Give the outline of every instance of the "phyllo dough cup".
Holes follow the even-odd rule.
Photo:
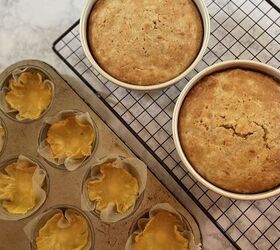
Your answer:
[[[136,237],[144,232],[145,228],[154,216],[159,212],[163,211],[168,212],[177,217],[181,223],[179,223],[183,226],[175,229],[179,229],[178,230],[177,232],[180,236],[182,242],[182,237],[183,238],[187,239],[188,243],[188,248],[186,249],[193,250],[201,250],[202,248],[201,244],[197,245],[195,242],[193,233],[192,232],[191,227],[183,216],[170,205],[171,204],[165,203],[159,203],[154,206],[140,217],[133,223],[129,233],[129,235],[128,239],[126,243],[125,250],[134,250],[135,240]]]
[[[56,167],[73,171],[82,166],[94,153],[97,146],[97,131],[96,126],[88,113],[84,113],[80,111],[65,110],[58,113],[52,117],[47,117],[44,122],[44,126],[41,130],[39,141],[38,153],[45,159]],[[73,118],[75,125],[67,125],[67,121],[63,126],[63,122]],[[69,154],[73,148],[77,151],[73,155]],[[80,136],[80,132],[82,135],[85,131],[87,138]],[[47,141],[52,139],[52,145]],[[72,136],[78,135],[78,137],[73,139]],[[55,141],[55,137],[57,137],[57,141]],[[48,133],[51,129],[51,134]],[[66,148],[68,144],[70,147]],[[60,134],[65,132],[65,134]],[[69,130],[73,129],[73,131]],[[60,153],[60,157],[58,153]]]
[[[0,181],[3,185],[2,186],[0,182],[0,196],[2,196],[0,203],[0,219],[6,220],[10,220],[14,221],[22,219],[28,217],[34,213],[42,206],[45,201],[47,197],[48,187],[49,183],[47,173],[45,169],[38,165],[38,163],[20,154],[17,159],[10,160],[9,162],[5,162],[1,170],[1,176]],[[11,164],[21,161],[31,164],[27,167],[35,167],[35,169],[32,178],[32,190],[29,192],[33,192],[35,205],[29,209],[25,208],[31,203],[24,204],[28,202],[24,197],[22,206],[18,205],[19,202],[21,202],[21,198],[16,196],[21,194],[17,189],[21,187],[26,188],[27,183],[23,183],[24,179],[19,178],[14,180],[14,176],[10,176],[10,174],[14,174],[15,176],[23,171],[28,168],[18,169]],[[22,213],[23,210],[27,210],[27,212]],[[7,166],[9,173],[5,169]],[[17,180],[22,182],[17,184]],[[7,211],[8,208],[11,212]]]
[[[32,67],[18,68],[13,71],[4,81],[1,87],[0,96],[0,106],[1,110],[13,119],[19,121],[33,121],[41,118],[47,111],[51,105],[54,95],[54,84],[50,77],[41,69],[36,67]]]
[[[67,205],[58,205],[49,209],[38,215],[33,219],[24,227],[24,231],[26,235],[30,241],[31,249],[54,249],[52,247],[63,247],[59,244],[67,243],[64,247],[70,247],[75,245],[75,249],[84,250],[89,250],[93,248],[94,242],[94,231],[92,226],[88,217],[84,212],[77,208],[73,206]],[[69,241],[74,238],[73,242]],[[63,249],[65,248],[58,248]]]
[[[99,160],[98,160],[96,164],[89,169],[84,178],[82,189],[81,202],[81,206],[83,210],[91,212],[97,216],[103,221],[109,223],[113,223],[119,221],[128,217],[135,212],[141,203],[146,185],[147,179],[147,166],[140,160],[136,158],[130,157],[125,157],[117,155],[111,155],[107,157]],[[125,211],[121,212],[118,211],[117,202],[109,202],[106,207],[99,211],[97,209],[97,200],[91,201],[89,198],[88,185],[90,181],[97,180],[101,181],[103,176],[100,170],[105,164],[110,163],[113,167],[125,170],[125,172],[130,174],[132,177],[136,178],[138,185],[138,193],[134,201],[129,200],[131,206]],[[129,185],[128,183],[121,183],[118,185]],[[128,188],[131,189],[131,186]]]

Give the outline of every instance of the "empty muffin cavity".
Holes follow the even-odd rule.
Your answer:
[[[44,203],[47,197],[49,186],[49,179],[46,170],[36,161],[20,154],[17,158],[13,158],[1,164],[0,173],[0,219],[7,220],[19,220],[27,217],[35,213]]]
[[[57,206],[50,208],[35,218],[31,221],[25,226],[24,231],[30,241],[31,249],[35,249],[40,250],[48,248],[71,249],[81,249],[86,250],[93,249],[94,241],[94,230],[88,217],[87,214],[76,207],[69,205],[57,205]],[[63,234],[63,238],[58,236]]]
[[[81,202],[83,210],[89,211],[98,217],[103,221],[109,223],[117,222],[130,216],[138,209],[143,199],[147,178],[147,167],[142,161],[136,158],[119,156],[120,155],[112,155],[105,158],[98,160],[96,164],[89,169],[85,175],[82,186],[82,191]]]
[[[14,120],[23,122],[32,121],[39,119],[47,112],[51,105],[53,99],[54,93],[54,85],[51,77],[42,69],[38,67],[32,66],[28,66],[15,69],[6,77],[1,86],[0,97],[1,95],[0,103],[0,107],[2,111],[12,119]]]
[[[88,113],[86,113],[79,111],[67,110],[60,112],[54,116],[46,118],[39,137],[39,142],[38,153],[53,166],[71,171],[75,170],[82,166],[94,153],[97,146],[97,129],[95,124]]]
[[[173,234],[177,237],[172,243],[172,236],[169,240],[166,245],[168,250],[168,246],[173,247],[176,243],[176,249],[180,249],[201,250],[201,244],[196,245],[191,227],[186,219],[168,203],[159,203],[154,206],[149,210],[144,211],[135,221],[132,225],[129,232],[129,236],[125,246],[125,250],[139,249],[145,245],[145,238],[148,233],[149,235],[149,241],[153,241],[154,244],[156,244],[158,239],[153,239],[153,233],[158,236],[159,234],[164,236],[164,234],[168,234],[168,238]],[[167,231],[168,225],[159,225],[161,224],[165,224],[168,220],[175,225],[169,228],[173,232],[162,231],[163,227]],[[158,232],[156,226],[162,232]],[[166,240],[163,237],[162,240]]]

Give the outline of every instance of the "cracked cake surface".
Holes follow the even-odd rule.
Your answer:
[[[156,0],[152,1],[142,0],[98,0],[94,6],[88,20],[88,41],[91,52],[102,69],[115,78],[124,82],[137,85],[147,85],[160,84],[176,77],[189,67],[196,57],[201,47],[203,36],[203,28],[201,16],[196,6],[192,0]]]
[[[257,193],[277,187],[280,183],[280,85],[278,81],[267,75],[249,70],[237,69],[232,69],[215,73],[202,79],[190,90],[181,107],[178,124],[179,136],[183,151],[196,171],[206,179],[217,186],[230,191],[240,193]]]

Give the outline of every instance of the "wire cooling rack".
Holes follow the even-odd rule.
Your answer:
[[[146,93],[131,91],[118,87],[101,76],[91,65],[83,53],[79,36],[79,20],[54,42],[53,48],[56,53],[104,102],[114,113],[161,163],[186,192],[200,207],[234,245],[238,249],[259,249],[263,250],[270,249],[280,249],[280,196],[265,200],[252,202],[233,200],[217,195],[195,181],[191,175],[184,170],[175,149],[172,137],[171,126],[173,108],[180,92],[190,79],[198,72],[208,66],[218,62],[233,59],[250,59],[263,62],[280,69],[280,18],[279,9],[269,1],[259,0],[220,0],[216,1],[206,0],[206,4],[211,18],[211,38],[205,55],[194,71],[176,85],[164,90]]]

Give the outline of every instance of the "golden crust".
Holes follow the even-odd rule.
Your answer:
[[[25,119],[29,119],[33,120],[39,118],[46,109],[47,109],[51,102],[52,98],[52,88],[50,84],[43,81],[42,75],[38,72],[22,72],[16,80],[12,79],[9,82],[9,91],[5,94],[5,99],[12,109],[16,110],[21,118]]]
[[[38,250],[61,249],[69,249],[82,250],[87,249],[89,238],[89,230],[87,222],[83,217],[74,211],[69,212],[69,209],[67,217],[61,211],[53,215],[45,224],[39,231],[39,234],[36,239],[36,246]]]
[[[105,209],[111,204],[115,205],[118,213],[124,213],[128,210],[135,204],[139,191],[139,187],[137,179],[130,173],[126,169],[114,167],[111,163],[105,163],[100,167],[101,177],[98,179],[89,181],[87,187],[90,201],[96,201],[96,210],[100,212]]]
[[[18,160],[18,161],[7,166],[5,168],[7,175],[0,173],[0,200],[3,200],[2,205],[9,213],[14,214],[25,214],[36,206],[36,201],[33,188],[33,181],[32,183],[34,173],[36,169],[36,165],[30,163],[30,162],[22,160]]]
[[[135,237],[134,250],[148,250],[152,249],[169,250],[188,250],[189,241],[183,236],[181,232],[183,227],[182,223],[179,218],[178,218],[173,214],[169,212],[165,211],[160,211],[152,217],[146,225],[143,231]]]
[[[51,125],[48,131],[47,136],[47,141],[49,144],[54,158],[59,159],[63,159],[69,157],[76,159],[80,159],[87,156],[91,154],[96,137],[94,130],[88,122],[84,123],[80,121],[74,116],[70,116],[55,123]]]
[[[95,5],[89,17],[88,24],[88,42],[91,51],[99,65],[109,74],[119,80],[136,85],[150,85],[162,83],[174,78],[184,71],[193,62],[201,47],[203,36],[203,31],[202,20],[199,12],[192,0],[167,0],[163,1],[159,0],[153,1],[135,0],[117,0],[113,1],[107,0],[99,0]]]
[[[180,141],[184,152],[195,169],[207,180],[220,187],[227,190],[240,193],[257,193],[277,187],[280,183],[280,83],[266,75],[249,70],[233,69],[214,74],[204,78],[192,88],[183,103],[180,111],[178,128]]]

